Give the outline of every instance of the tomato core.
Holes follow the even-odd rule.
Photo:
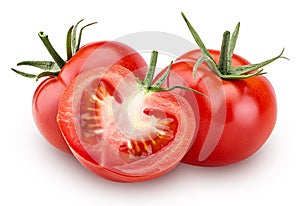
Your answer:
[[[153,116],[158,119],[159,119],[153,133],[149,134],[145,137],[138,140],[129,139],[127,142],[123,142],[119,147],[119,151],[129,155],[137,156],[141,157],[145,157],[156,153],[168,145],[174,140],[178,124],[175,117],[170,116],[172,115],[167,115],[162,111],[150,109],[145,109],[143,113],[149,116]]]

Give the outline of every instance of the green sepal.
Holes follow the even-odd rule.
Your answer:
[[[196,61],[196,62],[193,68],[193,77],[195,81],[196,77],[196,76],[199,65],[200,65],[204,62],[206,62],[208,64],[209,68],[215,68],[213,69],[212,69],[219,77],[221,74],[218,69],[216,64],[215,64],[209,60],[209,57],[204,54]]]
[[[54,77],[59,75],[59,71],[47,71],[39,73],[36,77],[36,81],[38,81],[40,78],[45,77]]]
[[[72,31],[74,26],[71,26],[68,31],[67,33],[66,44],[67,60],[70,60],[73,55],[72,48]]]
[[[227,64],[227,68],[231,68],[232,62],[232,58],[233,54],[236,44],[236,42],[238,37],[240,25],[240,22],[238,22],[233,33],[231,38],[230,39],[228,51],[228,57]]]
[[[197,90],[193,89],[192,88],[180,85],[176,85],[168,88],[159,88],[151,87],[149,91],[156,92],[167,91],[171,91],[175,89],[180,89],[192,92],[194,92],[205,97],[206,97],[206,95],[202,93]]]
[[[190,23],[182,11],[181,14],[189,29],[195,41],[199,47],[199,48],[201,51],[203,56],[199,58],[203,60],[201,62],[205,61],[209,63],[208,64],[212,66],[212,70],[213,69],[215,73],[219,73],[218,69],[217,68],[217,64],[210,54],[208,50],[202,40],[199,35]]]
[[[24,77],[29,78],[35,78],[37,82],[39,79],[39,78],[47,76],[58,76],[60,69],[56,63],[55,62],[47,61],[22,61],[17,64],[17,66],[30,66],[38,68],[44,71],[38,74],[34,74],[28,73],[14,69],[13,67],[12,70],[12,71]]]
[[[266,74],[267,73],[262,70],[264,69],[259,69],[261,70],[256,71],[258,72],[246,74],[240,75],[231,75],[233,74],[225,75],[221,75],[220,77],[224,80],[233,80],[246,79],[252,77]]]
[[[49,77],[58,76],[61,70],[64,66],[66,62],[66,61],[61,58],[61,57],[54,48],[51,43],[48,37],[48,35],[41,31],[38,35],[54,61],[23,61],[18,63],[17,66],[31,66],[44,70],[38,74],[34,74],[28,73],[14,69],[12,67],[12,71],[24,77],[31,78],[36,78],[36,81],[37,80],[42,77],[51,76]],[[67,60],[68,60],[79,50],[83,29],[87,27],[96,23],[98,22],[95,22],[88,24],[81,28],[79,33],[78,40],[76,35],[78,24],[84,20],[82,19],[73,26],[70,27],[68,31],[66,40]]]
[[[152,53],[150,61],[150,65],[146,74],[144,81],[140,80],[138,77],[136,80],[137,82],[140,86],[145,92],[146,93],[150,92],[154,92],[171,91],[177,88],[180,89],[186,90],[200,94],[205,96],[204,94],[198,91],[191,88],[180,85],[176,85],[171,87],[167,87],[165,88],[161,87],[165,82],[170,73],[173,62],[170,63],[166,71],[152,84],[156,67],[158,52],[156,51],[152,51]]]
[[[74,50],[74,54],[79,50],[82,36],[83,30],[87,27],[95,24],[98,22],[93,22],[91,23],[90,23],[82,27],[79,32],[77,43]]]
[[[15,69],[13,68],[11,68],[11,70],[20,75],[27,78],[32,78],[32,79],[37,77],[37,75],[23,72]]]
[[[24,66],[24,65],[28,66],[32,66],[38,68],[42,70],[51,71],[56,70],[54,71],[59,71],[60,69],[56,63],[51,61],[22,61],[17,64],[17,66]]]
[[[77,52],[76,47],[77,49],[77,45],[81,42],[77,42],[77,32],[76,34],[78,26],[84,19],[82,19],[76,23],[72,30],[71,35],[71,41],[72,51],[72,55],[73,55]]]
[[[232,59],[233,53],[237,40],[240,27],[240,22],[238,22],[231,37],[229,31],[225,31],[223,35],[223,39],[220,54],[219,64],[216,63],[211,56],[205,46],[203,42],[198,34],[187,19],[183,13],[181,13],[183,18],[187,25],[194,39],[202,52],[202,55],[196,62],[193,69],[193,76],[195,80],[196,75],[199,65],[205,61],[213,72],[221,78],[228,80],[233,79],[235,80],[240,79],[244,79],[249,78],[255,76],[266,74],[261,68],[271,63],[280,58],[289,59],[283,56],[284,48],[278,56],[262,62],[261,63],[245,65],[245,66],[232,67]],[[250,73],[254,71],[254,73]]]
[[[283,56],[284,49],[282,49],[281,53],[277,56],[273,58],[267,60],[260,63],[254,64],[250,64],[243,66],[241,66],[230,68],[229,73],[232,75],[244,75],[248,74],[248,73],[259,69],[271,63],[280,58],[289,59]]]
[[[22,76],[27,78],[36,79],[37,82],[40,78],[45,77],[51,77],[58,76],[59,72],[60,72],[59,70],[53,71],[45,71],[38,74],[37,75],[35,74],[28,73],[17,70],[13,68],[11,68],[12,70],[13,71],[18,74]]]
[[[169,75],[169,73],[170,73],[173,62],[172,60],[164,74],[158,79],[156,81],[153,85],[152,87],[158,88],[162,88],[161,87],[164,83]]]
[[[83,30],[87,27],[97,23],[98,22],[93,22],[86,25],[81,28],[78,35],[78,39],[77,36],[77,29],[79,25],[84,19],[82,19],[79,21],[74,25],[70,27],[67,33],[66,45],[67,53],[67,60],[71,59],[73,55],[75,55],[77,52],[79,50],[81,41],[82,35]]]

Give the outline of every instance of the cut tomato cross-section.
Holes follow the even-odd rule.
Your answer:
[[[99,176],[116,181],[134,182],[147,180],[165,174],[178,164],[189,148],[193,140],[195,129],[195,118],[191,107],[187,101],[179,95],[166,91],[153,92],[144,90],[138,82],[133,73],[124,67],[117,65],[106,68],[102,67],[84,72],[75,79],[65,91],[60,102],[58,117],[58,122],[65,139],[74,154],[82,164]]]

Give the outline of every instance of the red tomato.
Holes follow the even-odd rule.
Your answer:
[[[62,151],[70,153],[69,149],[65,142],[57,124],[56,119],[58,108],[58,103],[62,93],[66,87],[79,73],[92,68],[103,66],[109,66],[117,63],[133,71],[148,66],[143,59],[138,53],[128,46],[119,42],[111,42],[103,41],[101,42],[95,42],[82,47],[65,65],[58,76],[48,78],[42,82],[36,90],[33,99],[32,108],[34,120],[40,132],[47,140],[51,144]],[[140,72],[137,76],[144,77]]]
[[[270,135],[276,123],[277,109],[276,98],[274,90],[271,84],[266,77],[262,76],[263,72],[262,67],[280,58],[286,58],[282,56],[283,51],[277,56],[273,58],[257,64],[251,64],[240,56],[233,54],[239,31],[240,23],[238,23],[231,37],[229,30],[224,32],[221,51],[211,50],[207,50],[200,37],[194,29],[183,13],[181,13],[189,29],[200,49],[191,51],[178,58],[176,62],[172,65],[171,72],[168,81],[168,87],[175,85],[184,85],[205,94],[204,96],[195,93],[196,100],[193,108],[197,118],[198,131],[194,142],[191,148],[182,161],[189,164],[203,166],[218,166],[231,164],[243,160],[251,155],[259,149],[266,141]],[[191,98],[181,91],[181,95],[191,101]]]
[[[76,30],[81,20],[74,26],[69,29],[67,37],[67,54],[68,58],[66,62],[59,56],[44,33],[40,31],[39,36],[54,60],[54,62],[48,61],[27,61],[21,62],[17,65],[27,65],[37,67],[45,71],[37,75],[30,74],[13,69],[12,70],[23,76],[37,79],[46,76],[50,76],[41,83],[36,90],[33,97],[32,107],[33,117],[38,129],[48,142],[60,150],[69,153],[71,153],[63,138],[56,121],[56,117],[58,110],[58,103],[62,93],[66,87],[77,75],[86,70],[102,66],[108,67],[114,64],[122,65],[132,71],[142,68],[146,68],[147,65],[141,56],[134,50],[130,47],[119,42],[111,41],[102,41],[88,44],[79,49],[82,30],[96,22],[87,25],[82,28],[79,33],[78,40]],[[141,78],[145,77],[144,76],[140,69],[136,75]]]
[[[263,76],[257,76],[240,80],[223,80],[210,70],[205,62],[198,67],[195,81],[193,78],[193,66],[202,54],[200,50],[194,50],[183,55],[172,65],[171,72],[168,80],[169,86],[183,84],[194,89],[203,92],[205,96],[200,95],[195,93],[197,103],[193,110],[199,114],[198,122],[199,128],[194,142],[191,148],[182,161],[184,163],[201,166],[218,166],[231,164],[242,160],[248,157],[259,149],[265,142],[273,130],[276,120],[277,109],[275,93],[269,81]],[[249,62],[237,55],[233,55],[232,66],[248,65]],[[220,51],[208,50],[217,63],[220,53]],[[187,93],[181,93],[185,97]]]
[[[194,136],[195,122],[193,111],[189,104],[184,98],[169,91],[154,92],[144,88],[136,81],[136,76],[125,67],[118,65],[114,65],[110,67],[99,67],[82,73],[67,87],[60,100],[58,116],[58,123],[64,137],[74,155],[83,165],[94,173],[109,180],[125,182],[145,181],[165,174],[178,164],[189,148]]]

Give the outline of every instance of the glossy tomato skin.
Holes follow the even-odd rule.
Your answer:
[[[197,101],[197,107],[193,109],[199,114],[198,123],[199,126],[197,135],[191,148],[182,161],[188,164],[200,166],[220,166],[235,163],[245,159],[257,151],[266,141],[270,135],[276,123],[277,107],[275,92],[270,82],[263,75],[241,80],[223,80],[211,71],[206,63],[201,64],[198,69],[195,81],[193,79],[192,72],[192,68],[201,54],[200,50],[195,50],[189,52],[178,58],[171,68],[171,76],[179,76],[183,79],[175,81],[170,79],[169,84],[180,84],[180,80],[185,85],[204,93],[204,96],[195,94]],[[233,55],[233,66],[245,65],[250,63],[238,55]],[[217,63],[220,54],[217,50],[208,50]]]
[[[64,84],[56,78],[48,78],[41,82],[35,91],[33,98],[32,107],[32,112],[34,121],[36,125],[40,132],[47,141],[56,148],[66,153],[70,153],[69,149],[63,138],[56,121],[57,110],[59,99],[63,90],[65,89],[66,85]]]
[[[136,77],[127,69],[118,64],[108,68],[102,67],[84,72],[74,79],[64,92],[59,102],[58,123],[64,137],[75,157],[88,169],[97,175],[109,180],[121,182],[136,182],[149,180],[164,175],[178,164],[189,148],[193,140],[195,128],[195,118],[192,109],[187,101],[181,96],[168,92],[145,92],[136,81]]]
[[[147,66],[146,62],[143,59],[135,50],[128,46],[119,42],[109,41],[102,41],[88,44],[80,48],[78,52],[67,62],[58,76],[45,79],[37,88],[33,97],[32,108],[33,117],[37,127],[41,133],[50,144],[62,151],[67,153],[71,153],[67,145],[64,140],[56,121],[56,118],[58,110],[58,103],[62,93],[66,87],[77,75],[86,70],[92,69],[96,67],[105,66],[109,66],[113,64],[119,64],[124,66],[130,70],[134,71]],[[137,76],[143,78],[143,72],[138,72]]]

